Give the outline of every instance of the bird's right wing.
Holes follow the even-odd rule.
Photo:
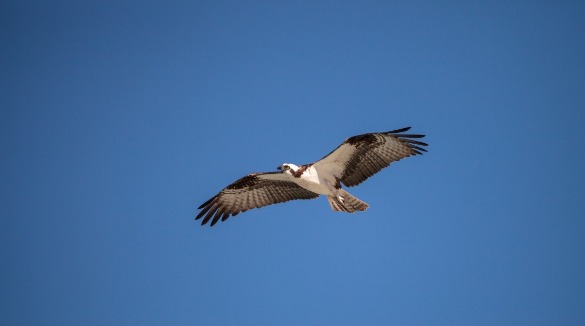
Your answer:
[[[288,179],[288,177],[281,172],[266,172],[264,173],[256,173],[248,175],[234,182],[222,190],[216,195],[201,205],[198,209],[202,209],[195,219],[197,220],[203,217],[201,225],[204,225],[211,220],[211,227],[220,220],[224,221],[230,216],[234,216],[241,212],[274,204],[299,199],[310,199],[317,198],[319,195],[303,188]]]

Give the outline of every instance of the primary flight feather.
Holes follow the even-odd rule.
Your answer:
[[[228,218],[251,209],[298,199],[313,199],[325,194],[332,210],[352,213],[356,211],[363,211],[369,208],[367,204],[342,189],[342,184],[348,187],[356,186],[395,161],[414,155],[419,155],[426,151],[423,147],[429,145],[416,139],[426,137],[421,134],[405,134],[411,127],[379,133],[369,133],[350,137],[334,150],[319,161],[299,166],[289,163],[285,163],[278,167],[276,172],[266,172],[249,174],[229,185],[199,207],[201,210],[195,219],[203,219],[201,224],[204,225],[211,221],[211,226],[215,225],[219,220],[224,221]]]

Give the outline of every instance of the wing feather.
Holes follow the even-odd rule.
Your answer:
[[[201,210],[195,219],[197,220],[203,217],[202,226],[211,221],[210,227],[214,225],[220,220],[225,221],[230,217],[254,208],[258,208],[278,203],[299,199],[310,199],[317,198],[319,195],[303,188],[291,181],[281,172],[267,172],[263,173],[256,173],[248,175],[234,182],[222,190],[216,195],[208,200],[199,207]]]
[[[319,161],[313,164],[316,169],[324,168],[330,171],[345,185],[349,187],[358,185],[384,168],[389,166],[391,163],[413,155],[420,155],[427,150],[424,147],[429,145],[416,139],[425,137],[425,135],[419,134],[403,134],[411,128],[407,127],[387,132],[375,133],[370,133],[354,136],[349,138],[329,154]]]

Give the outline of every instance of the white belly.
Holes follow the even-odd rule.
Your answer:
[[[335,194],[335,180],[334,176],[323,173],[318,173],[316,169],[312,166],[306,170],[301,177],[296,180],[298,184],[304,188],[316,193],[324,195],[331,195]]]

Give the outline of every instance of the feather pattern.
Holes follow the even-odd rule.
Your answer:
[[[201,210],[195,219],[203,218],[201,225],[204,225],[211,221],[211,226],[215,225],[220,219],[224,221],[230,217],[254,208],[258,208],[278,203],[299,199],[312,199],[318,197],[319,195],[303,188],[291,181],[281,172],[267,172],[265,173],[256,173],[248,175],[234,182],[222,190],[199,207]]]
[[[280,172],[253,173],[243,177],[226,187],[199,207],[200,211],[195,220],[202,219],[201,225],[209,224],[213,227],[219,220],[224,221],[230,217],[251,209],[298,199],[315,199],[321,194],[326,195],[333,211],[353,212],[366,210],[368,205],[342,189],[341,183],[349,187],[356,186],[394,162],[413,155],[419,155],[426,151],[427,144],[416,139],[426,137],[421,134],[406,134],[410,127],[386,132],[370,133],[350,137],[322,159],[314,163],[297,166],[293,164],[282,164]]]
[[[369,133],[350,137],[333,151],[322,159],[313,165],[317,168],[325,168],[332,172],[343,184],[349,187],[355,186],[361,183],[384,168],[389,166],[391,163],[413,155],[419,155],[427,151],[423,147],[429,145],[415,139],[424,137],[424,135],[416,134],[403,134],[411,128],[408,127],[387,132],[375,133]]]

